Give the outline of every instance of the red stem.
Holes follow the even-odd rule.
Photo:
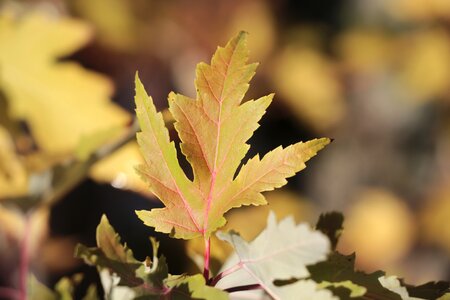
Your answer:
[[[207,283],[209,281],[210,271],[210,238],[205,238],[205,244],[204,263],[204,270],[203,275]]]
[[[227,269],[220,273],[215,277],[210,280],[210,284],[211,286],[215,286],[221,279],[230,274],[233,273],[242,268],[242,264],[241,262]]]
[[[27,281],[28,277],[29,259],[29,244],[31,225],[30,214],[25,214],[25,229],[23,239],[21,244],[20,259],[19,287],[20,291],[20,300],[26,300],[27,296]]]

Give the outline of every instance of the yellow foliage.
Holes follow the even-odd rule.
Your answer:
[[[424,234],[423,237],[427,242],[439,245],[445,249],[450,255],[450,228],[449,224],[450,216],[450,189],[448,183],[438,187],[437,187],[429,198],[425,203],[420,215],[421,224],[421,228]]]
[[[262,61],[270,54],[274,47],[276,38],[275,28],[272,13],[267,2],[261,1],[243,1],[240,5],[236,7],[236,12],[234,12],[228,29],[225,36],[231,36],[241,30],[249,32],[249,48],[252,49],[249,56],[253,59],[251,60]]]
[[[136,142],[132,141],[104,159],[95,164],[90,171],[90,176],[95,180],[101,182],[110,182],[114,187],[122,189],[127,189],[142,193],[153,197],[147,186],[141,178],[136,174],[135,167],[143,163],[143,160]]]
[[[368,189],[360,193],[357,201],[346,214],[346,220],[344,224],[344,230],[340,241],[337,248],[345,253],[357,252],[357,263],[367,269],[376,269],[385,268],[404,256],[411,248],[414,237],[414,233],[415,229],[413,217],[405,203],[387,190],[379,189]]]
[[[16,197],[24,195],[27,193],[27,173],[15,151],[14,145],[8,132],[4,128],[0,126],[0,199],[10,197]]]
[[[95,1],[85,0],[72,1],[76,11],[93,24],[98,34],[97,36],[100,41],[106,45],[122,50],[133,50],[137,45],[137,38],[135,33],[139,28],[135,17],[132,11],[132,6],[130,2],[125,0],[97,0]]]
[[[401,20],[410,21],[430,21],[437,18],[442,18],[446,19],[450,18],[450,1],[446,0],[391,0],[389,1],[385,1],[389,13],[393,16]]]
[[[25,120],[30,126],[32,133],[38,144],[44,151],[52,153],[70,152],[78,143],[81,136],[95,131],[125,124],[129,121],[130,116],[117,106],[110,102],[109,97],[112,92],[112,84],[105,78],[98,74],[87,71],[77,64],[70,62],[58,62],[59,58],[71,54],[87,42],[92,32],[84,23],[68,18],[57,18],[36,12],[17,18],[9,11],[4,11],[0,16],[0,88],[5,94],[9,104],[11,117]]]
[[[343,92],[335,73],[335,69],[329,59],[320,53],[311,49],[303,48],[286,48],[275,61],[272,79],[278,92],[301,120],[305,121],[314,128],[320,131],[328,129],[339,122],[344,117],[345,111],[345,104],[343,98]]]
[[[381,70],[385,68],[392,62],[395,46],[393,40],[388,37],[384,32],[356,29],[351,31],[345,32],[337,39],[336,48],[345,67],[354,72],[373,72]]]
[[[402,66],[400,72],[400,78],[414,93],[414,98],[421,100],[432,99],[447,92],[450,84],[450,41],[446,33],[440,30],[433,30],[414,34],[409,38],[405,39],[403,48],[398,51],[401,55],[402,59]]]

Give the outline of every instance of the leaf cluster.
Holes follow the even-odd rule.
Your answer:
[[[217,232],[217,237],[231,245],[235,252],[224,265],[219,273],[209,277],[209,240],[212,234],[226,222],[224,215],[230,209],[244,205],[262,205],[267,203],[262,193],[283,186],[288,178],[304,168],[306,162],[331,141],[327,138],[317,139],[305,143],[301,142],[284,148],[278,147],[261,158],[257,155],[240,166],[250,146],[246,143],[258,126],[258,122],[271,102],[273,95],[241,103],[257,64],[249,64],[245,33],[241,32],[223,48],[218,48],[209,65],[202,63],[197,66],[196,99],[173,93],[169,94],[169,109],[175,120],[174,126],[181,140],[180,148],[192,167],[194,178],[190,180],[180,166],[175,145],[170,139],[162,117],[136,75],[136,110],[141,130],[136,136],[146,163],[137,169],[153,193],[163,202],[165,207],[148,211],[138,211],[137,215],[145,224],[174,237],[186,239],[203,238],[205,242],[205,263],[203,275],[170,275],[164,257],[157,255],[158,243],[152,238],[153,257],[141,262],[135,259],[131,250],[120,243],[120,239],[104,215],[97,230],[97,247],[89,248],[82,245],[77,246],[76,256],[114,277],[107,296],[114,299],[114,290],[126,288],[128,299],[234,299],[236,294],[261,300],[267,296],[273,299],[382,299],[388,300],[411,299],[417,295],[443,297],[448,291],[448,283],[431,283],[419,288],[405,285],[395,277],[387,277],[382,270],[368,274],[355,270],[355,254],[347,256],[335,251],[343,226],[343,216],[337,212],[321,215],[315,229],[306,224],[295,224],[293,217],[278,221],[273,213],[269,215],[267,226],[253,241],[246,241],[236,232]]]

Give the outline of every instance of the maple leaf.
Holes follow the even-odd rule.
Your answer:
[[[317,282],[323,282],[336,283],[349,281],[359,286],[365,287],[367,291],[365,295],[366,299],[379,299],[400,300],[401,298],[395,293],[383,287],[379,280],[380,277],[384,276],[384,272],[378,271],[368,274],[360,271],[356,271],[354,267],[355,263],[355,255],[346,256],[334,251],[326,261],[320,262],[314,265],[307,266],[310,274],[310,278]]]
[[[176,121],[174,125],[181,139],[181,150],[191,165],[194,175],[193,181],[189,180],[178,163],[175,145],[170,141],[168,131],[165,127],[161,114],[157,112],[152,100],[147,94],[137,75],[136,78],[136,110],[142,131],[137,134],[137,139],[146,163],[138,167],[138,171],[149,184],[152,192],[163,202],[166,207],[149,211],[137,211],[137,215],[146,225],[154,227],[159,232],[172,233],[175,238],[189,239],[202,236],[208,239],[212,232],[225,224],[224,213],[234,207],[245,205],[262,205],[267,203],[261,192],[272,190],[286,184],[286,179],[306,167],[304,163],[331,141],[327,138],[317,139],[292,145],[286,148],[279,147],[268,153],[261,160],[258,155],[248,161],[241,169],[238,175],[234,178],[236,171],[250,146],[246,142],[257,128],[259,121],[273,98],[273,94],[240,104],[249,86],[249,81],[254,75],[257,64],[247,64],[248,52],[246,41],[246,33],[241,32],[223,48],[219,47],[212,59],[211,66],[201,62],[197,67],[195,84],[197,91],[197,100],[172,92],[169,96],[170,111]]]
[[[107,128],[126,125],[131,117],[122,109],[110,101],[109,97],[112,93],[113,87],[110,81],[101,75],[86,70],[76,63],[67,61],[59,62],[60,58],[71,54],[88,42],[92,33],[91,29],[84,23],[73,19],[63,17],[57,18],[49,16],[42,12],[34,11],[17,18],[16,12],[12,10],[4,10],[0,15],[0,88],[5,95],[9,105],[10,115],[17,119],[26,120],[37,143],[44,151],[52,153],[64,153],[73,150],[83,135]]]
[[[277,223],[275,215],[272,211],[269,216],[266,229],[260,233],[256,239],[249,243],[233,232],[229,233],[218,232],[217,236],[221,239],[231,244],[234,248],[238,257],[238,265],[227,270],[238,270],[223,279],[231,280],[235,283],[242,284],[246,277],[252,281],[245,283],[254,283],[258,284],[269,294],[275,299],[290,299],[283,297],[284,292],[272,283],[276,280],[288,280],[294,278],[299,279],[309,277],[309,272],[306,266],[325,260],[330,249],[330,243],[325,235],[318,231],[314,231],[306,224],[302,224],[296,225],[292,217],[288,217]],[[221,281],[221,285],[225,284]]]

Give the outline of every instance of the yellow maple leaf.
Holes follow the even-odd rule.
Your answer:
[[[53,17],[37,12],[30,13],[18,18],[10,10],[0,13],[0,88],[6,96],[12,117],[24,120],[29,124],[32,133],[39,147],[44,151],[54,153],[69,152],[75,148],[82,135],[102,129],[126,124],[130,119],[130,115],[112,103],[109,98],[113,90],[111,82],[101,75],[86,70],[76,63],[70,62],[60,62],[59,59],[72,53],[78,49],[88,41],[91,35],[90,28],[80,21],[62,17]]]

